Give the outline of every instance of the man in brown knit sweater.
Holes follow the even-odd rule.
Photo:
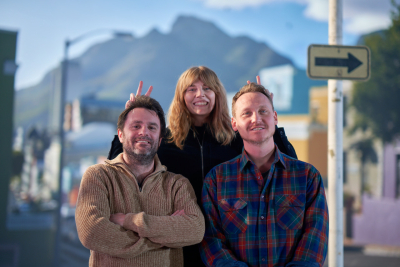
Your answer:
[[[118,134],[120,141],[123,145],[123,152],[113,160],[106,160],[105,163],[92,166],[84,173],[80,187],[76,211],[76,223],[79,237],[83,245],[91,250],[89,266],[123,267],[128,266],[183,266],[183,260],[182,247],[201,242],[205,230],[203,214],[197,204],[194,191],[189,181],[182,176],[167,171],[156,155],[160,142],[166,131],[164,113],[158,102],[150,97],[140,96],[119,116],[118,125]]]

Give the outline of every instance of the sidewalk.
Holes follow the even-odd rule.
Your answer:
[[[354,244],[349,240],[344,240],[344,266],[348,267],[399,267],[400,265],[400,247],[385,246],[379,245],[366,245]],[[329,267],[329,261],[328,256],[325,262],[324,267]]]
[[[355,245],[351,239],[345,238],[344,241],[344,250],[355,250],[360,249],[364,255],[374,256],[395,257],[400,257],[400,247],[398,246],[391,246],[375,244],[368,244],[366,245],[356,244]]]
[[[364,254],[367,255],[376,256],[395,257],[399,257],[400,259],[400,247],[389,246],[377,245],[365,245],[363,251]]]

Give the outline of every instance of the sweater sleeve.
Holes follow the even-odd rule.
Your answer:
[[[75,216],[77,229],[79,238],[83,245],[87,248],[94,251],[122,258],[131,258],[147,251],[157,249],[162,247],[162,245],[152,242],[147,238],[138,236],[138,234],[132,231],[122,229],[120,226],[109,221],[110,215],[110,207],[108,199],[109,196],[106,184],[104,180],[105,172],[98,167],[92,166],[84,174],[81,182]]]
[[[179,216],[156,216],[147,214],[143,212],[135,214],[127,214],[125,218],[123,228],[130,229],[136,231],[140,237],[146,237],[153,242],[161,244],[167,247],[176,248],[187,246],[199,243],[203,239],[205,228],[204,218],[200,209],[196,201],[196,197],[193,189],[188,179],[181,176],[174,184],[171,189],[173,194],[174,207],[174,211],[180,210],[184,210],[185,215]]]

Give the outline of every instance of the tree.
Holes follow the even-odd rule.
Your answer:
[[[354,149],[360,154],[361,170],[360,175],[361,173],[361,178],[360,195],[363,195],[364,192],[367,191],[366,178],[367,174],[366,167],[367,163],[370,162],[376,164],[378,160],[378,156],[373,147],[373,142],[372,138],[366,138],[358,141],[351,145],[351,148]]]
[[[365,37],[364,41],[371,51],[371,77],[369,81],[356,83],[354,87],[352,101],[351,105],[357,110],[353,131],[360,129],[364,131],[369,129],[374,136],[380,139],[385,143],[391,142],[400,137],[400,4],[396,4],[394,0],[392,0],[393,9],[392,14],[392,25],[386,30],[380,33],[372,34]]]

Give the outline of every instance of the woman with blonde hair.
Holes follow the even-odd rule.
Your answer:
[[[171,132],[171,140],[178,148],[183,149],[183,143],[192,125],[197,126],[201,126],[208,124],[215,139],[223,145],[228,145],[233,139],[235,134],[231,127],[229,113],[226,96],[226,92],[222,84],[214,72],[210,69],[203,66],[193,67],[184,72],[180,77],[177,84],[175,94],[168,113],[169,128]],[[208,95],[212,94],[214,99],[214,106],[212,102],[200,103],[202,100],[201,98],[202,90],[196,88],[196,82],[200,82],[203,88],[205,98],[210,99]],[[194,104],[189,101],[195,100]]]
[[[243,143],[241,137],[232,130],[225,89],[214,71],[204,66],[190,68],[183,73],[178,80],[174,97],[168,112],[168,130],[167,135],[162,141],[157,153],[161,163],[167,167],[168,171],[180,174],[189,179],[194,189],[200,208],[201,195],[204,178],[211,169],[217,165],[232,159],[242,153]],[[201,260],[198,245],[183,247],[185,266],[205,266]],[[283,128],[279,128],[274,135],[274,140],[282,152],[295,157],[296,155],[293,148],[286,138]],[[122,152],[122,146],[117,138],[114,138],[108,158],[112,159]],[[137,95],[141,95],[142,82],[140,82]],[[132,93],[127,105],[135,99]],[[152,86],[146,94],[150,96]]]

